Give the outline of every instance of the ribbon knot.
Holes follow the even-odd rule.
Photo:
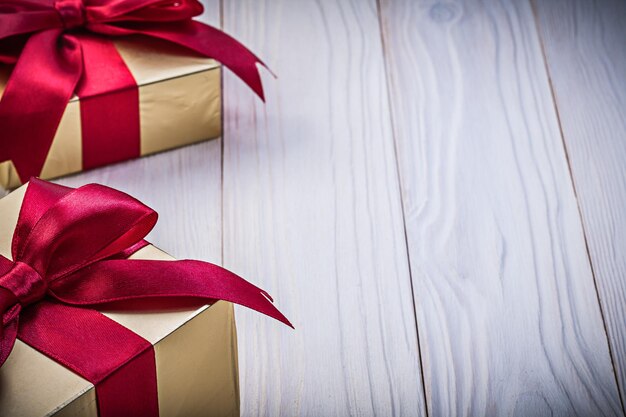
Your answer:
[[[4,288],[11,292],[19,301],[22,306],[26,306],[32,304],[41,300],[45,297],[48,287],[43,278],[28,264],[21,262],[15,262],[10,270],[0,277],[0,287]]]
[[[84,5],[82,0],[56,0],[54,6],[59,15],[64,26],[68,30],[83,26],[86,22]]]

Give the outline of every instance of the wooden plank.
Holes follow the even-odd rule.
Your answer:
[[[241,309],[237,310],[241,370],[242,414],[271,416],[424,415],[416,331],[384,73],[384,64],[375,2],[356,0],[349,2],[310,2],[241,0],[224,2],[224,28],[258,53],[278,75],[278,80],[266,77],[267,105],[254,98],[241,82],[228,73],[225,80],[224,205],[224,261],[226,266],[260,283],[276,297],[278,305],[295,324],[295,331]]]
[[[530,4],[523,1],[487,1],[445,2],[400,0],[381,2],[383,31],[389,66],[390,90],[411,264],[415,294],[427,399],[431,415],[593,416],[622,414],[584,237]]]
[[[626,402],[626,266],[626,217],[623,213],[626,199],[626,1],[606,0],[592,2],[572,0],[560,0],[534,3],[554,94],[585,228],[591,258],[621,393],[622,405]]]

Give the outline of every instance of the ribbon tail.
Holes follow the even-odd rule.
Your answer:
[[[196,21],[191,21],[183,24],[184,30],[149,30],[144,33],[166,40],[188,48],[208,57],[216,59],[231,70],[241,79],[264,101],[264,92],[257,64],[266,65],[236,39],[217,29]]]
[[[161,24],[157,26],[149,24],[136,23],[128,26],[92,25],[91,29],[96,32],[115,36],[136,34],[149,36],[177,44],[207,57],[215,59],[231,70],[243,81],[264,101],[264,93],[261,79],[257,64],[267,67],[264,63],[242,44],[232,37],[217,29],[197,21],[189,21],[175,24]]]
[[[275,319],[293,328],[288,319],[273,305],[269,294],[226,269],[206,262],[190,260],[172,261],[140,260],[104,260],[91,265],[71,275],[51,283],[50,290],[54,297],[61,301],[69,304],[91,306],[135,300],[161,300],[164,304],[173,299],[182,300],[200,300],[206,302],[217,300],[224,300],[250,308]]]
[[[196,21],[191,21],[183,24],[184,30],[174,30],[162,29],[144,31],[148,35],[166,40],[188,48],[208,57],[216,59],[232,71],[252,89],[263,101],[265,100],[263,88],[257,64],[266,65],[236,39],[217,29]]]
[[[0,162],[12,160],[23,184],[31,177],[40,175],[60,121],[82,73],[82,56],[80,44],[73,36],[62,35],[61,30],[54,29],[37,33],[29,38],[12,73],[0,102]],[[28,153],[23,150],[28,143]]]

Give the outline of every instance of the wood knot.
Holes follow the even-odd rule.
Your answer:
[[[442,3],[440,2],[435,4],[430,8],[429,15],[432,20],[439,23],[444,23],[452,21],[459,14],[458,5],[451,3]]]

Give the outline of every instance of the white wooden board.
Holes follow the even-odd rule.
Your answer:
[[[559,0],[555,1],[536,1],[535,7],[560,120],[587,238],[591,258],[621,391],[622,408],[626,398],[626,217],[624,213],[626,206],[626,2],[619,0],[604,0],[592,2],[581,0]]]
[[[266,76],[267,104],[263,105],[238,80],[227,74],[225,81],[224,212],[224,263],[272,290],[282,308],[296,326],[295,332],[242,309],[238,310],[242,393],[242,416],[273,416],[424,415],[424,410],[416,332],[398,186],[376,5],[374,1],[248,1],[224,1],[224,28],[258,53],[278,76],[277,80]]]
[[[574,193],[565,156],[531,7],[524,1],[488,1],[442,2],[400,0],[382,2],[382,17],[389,68],[390,88],[412,274],[417,308],[429,415],[568,416],[621,415],[622,412]]]

